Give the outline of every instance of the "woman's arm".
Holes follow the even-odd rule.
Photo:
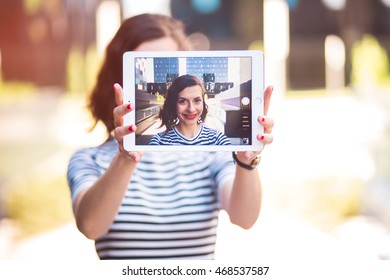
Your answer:
[[[236,164],[236,170],[234,180],[226,182],[222,188],[222,203],[223,207],[227,212],[232,222],[233,223],[247,229],[253,226],[257,219],[261,208],[262,188],[258,169],[248,170]],[[257,135],[257,139],[265,144],[270,144],[273,140],[271,133],[274,124],[273,119],[266,117],[273,88],[271,87],[266,87],[264,100],[265,102],[265,115],[258,118],[258,120],[264,128],[264,135]],[[237,152],[237,158],[240,162],[249,165],[259,152]]]
[[[91,186],[81,191],[74,200],[73,207],[77,225],[80,231],[87,237],[91,239],[97,239],[106,233],[111,225],[116,215],[126,191],[137,162],[139,161],[142,155],[141,153],[125,151],[123,147],[123,137],[128,134],[136,131],[136,125],[127,126],[123,126],[122,121],[123,116],[134,109],[134,104],[122,104],[123,100],[123,91],[119,84],[114,85],[115,98],[117,105],[113,113],[116,126],[114,133],[118,143],[118,151],[114,157],[105,173]]]
[[[114,157],[110,165],[104,174],[90,187],[80,191],[75,200],[73,206],[77,225],[79,229],[87,238],[95,240],[107,232],[115,217],[120,206],[132,174],[135,168],[135,162],[130,162],[130,160],[122,155],[118,152]]]

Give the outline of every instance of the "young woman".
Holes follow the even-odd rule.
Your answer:
[[[166,131],[154,135],[149,144],[152,145],[230,145],[230,140],[221,132],[215,129],[210,128],[204,125],[204,123],[207,113],[207,105],[205,101],[205,90],[203,85],[197,77],[188,74],[177,77],[170,86],[167,93],[167,97],[161,110],[159,116],[161,120],[161,127],[166,126]]]
[[[78,228],[86,237],[95,240],[98,256],[102,259],[213,259],[219,210],[224,209],[229,215],[232,222],[244,228],[250,228],[257,220],[261,206],[261,185],[258,171],[254,165],[260,152],[239,152],[235,154],[238,165],[234,163],[230,152],[143,153],[126,151],[123,147],[123,136],[136,131],[136,125],[123,126],[123,116],[134,109],[134,104],[124,105],[122,88],[117,82],[122,80],[122,56],[125,51],[134,50],[148,50],[171,51],[189,49],[182,24],[171,17],[159,15],[144,14],[127,19],[121,26],[107,48],[105,59],[99,74],[96,85],[89,99],[89,107],[96,122],[100,121],[105,124],[108,134],[107,141],[97,147],[83,148],[75,152],[70,160],[67,175],[72,197],[74,213]],[[265,130],[264,135],[258,135],[258,139],[266,144],[273,142],[271,134],[273,120],[265,116],[258,117]],[[272,90],[269,86],[265,91],[265,112],[267,112]]]

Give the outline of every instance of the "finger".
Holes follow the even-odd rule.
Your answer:
[[[114,123],[116,127],[118,126],[122,126],[122,124],[123,116],[128,113],[134,109],[134,104],[130,103],[129,104],[125,104],[115,107],[113,111]]]
[[[129,135],[127,134],[134,133],[137,129],[138,128],[134,125],[129,125],[131,126],[124,126],[116,127],[114,130],[114,135],[118,142],[119,144],[123,143],[123,140],[124,136]]]
[[[117,105],[118,106],[123,104],[123,90],[121,86],[117,83],[115,83],[113,87],[115,95],[115,101]]]
[[[138,162],[140,161],[143,154],[144,153],[140,151],[138,152],[132,151],[128,151],[123,148],[124,147],[120,145],[119,148],[120,152],[126,156],[128,158],[134,161],[134,162]]]
[[[258,136],[257,134],[257,139],[264,144],[271,144],[273,141],[273,136],[270,134],[259,134]]]
[[[261,116],[258,118],[258,122],[264,127],[264,132],[268,134],[270,134],[272,131],[274,124],[274,119],[266,116]]]
[[[262,152],[260,151],[245,151],[241,152],[238,152],[236,153],[239,160],[245,163],[250,164],[256,156],[260,154]]]
[[[141,158],[142,154],[143,153],[137,152],[127,152],[128,156],[132,158],[134,162],[139,162]]]
[[[120,148],[119,148],[121,152],[122,153],[128,158],[134,161],[135,162],[139,162],[141,158],[142,154],[141,152],[127,151],[122,147]]]
[[[255,151],[257,152],[251,151],[246,151],[245,154],[244,153],[246,159],[252,161],[259,153],[260,155],[260,151]]]
[[[268,109],[269,109],[270,101],[273,90],[273,86],[269,86],[265,89],[264,94],[264,115],[267,115]]]

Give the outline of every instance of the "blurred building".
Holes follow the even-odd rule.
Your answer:
[[[1,72],[3,80],[22,81],[30,82],[40,86],[65,86],[66,80],[66,65],[71,48],[77,48],[84,52],[90,44],[95,43],[95,13],[98,0],[62,0],[40,1],[10,0],[0,0],[0,28]]]
[[[171,83],[175,77],[179,76],[179,62],[178,58],[171,58],[167,57],[165,58],[155,58],[154,61],[154,82],[159,83]]]
[[[17,0],[0,0],[0,27],[1,75],[4,80],[28,81],[40,86],[54,85],[66,87],[67,64],[70,51],[76,49],[85,54],[90,46],[96,43],[96,14],[98,5],[105,0],[43,0],[39,1]],[[346,46],[346,57],[345,76],[347,85],[351,69],[350,60],[350,50],[354,43],[366,33],[374,35],[386,50],[390,51],[390,14],[389,1],[383,0],[285,0],[290,6],[290,51],[287,64],[288,87],[297,89],[325,87],[325,70],[324,43],[327,35],[332,34],[339,36]],[[194,43],[201,49],[237,49],[260,48],[263,36],[263,1],[255,0],[170,0],[171,15],[184,21]],[[124,10],[131,1],[140,2],[136,0],[110,0],[118,3]],[[150,0],[144,5],[151,5]]]
[[[388,52],[390,51],[390,7],[389,1],[379,0],[288,0],[290,7],[290,52],[288,64],[288,73],[289,87],[294,88],[316,88],[325,86],[325,72],[324,43],[327,35],[332,34],[339,36],[344,42],[346,50],[345,81],[348,85],[351,68],[351,49],[356,42],[362,38],[364,34],[373,34]]]
[[[209,41],[210,49],[218,50],[241,49],[248,49],[251,44],[256,41],[261,41],[263,37],[263,30],[262,26],[263,18],[263,1],[255,0],[247,0],[243,1],[231,0],[171,0],[171,12],[173,16],[182,20],[187,27],[188,34],[202,34],[206,36]]]

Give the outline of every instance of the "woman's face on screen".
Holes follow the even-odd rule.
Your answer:
[[[195,86],[188,87],[179,93],[177,104],[177,115],[180,121],[179,124],[189,126],[195,125],[198,123],[198,119],[200,118],[203,111],[203,93],[201,87],[197,85],[193,85]]]

